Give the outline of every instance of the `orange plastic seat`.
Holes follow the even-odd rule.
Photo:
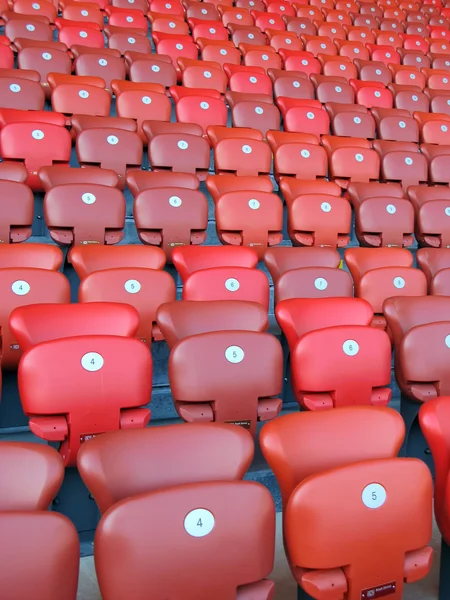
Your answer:
[[[292,298],[315,298],[353,296],[353,283],[349,274],[342,269],[338,269],[340,258],[336,250],[329,248],[290,248],[280,247],[267,250],[264,256],[264,260],[274,282],[275,303]]]
[[[79,301],[83,303],[94,303],[94,307],[98,302],[113,302],[122,303],[133,306],[139,313],[139,326],[136,336],[150,347],[152,340],[159,340],[163,339],[161,332],[156,324],[156,311],[161,304],[175,300],[176,289],[174,279],[166,271],[136,267],[116,267],[112,269],[100,270],[90,274],[82,280],[79,290]]]
[[[71,151],[71,138],[69,133],[64,127],[52,124],[28,122],[9,123],[0,130],[0,150],[4,161],[23,161],[28,173],[27,185],[37,192],[43,189],[38,177],[38,172],[41,167],[57,164],[68,165]]]
[[[281,393],[283,360],[281,345],[271,334],[249,331],[223,331],[200,334],[183,339],[174,346],[169,356],[169,379],[176,409],[180,416],[187,421],[208,421],[231,422],[242,425],[255,435],[257,420],[269,420],[277,415],[281,408],[281,400],[275,397]],[[200,379],[193,366],[194,362],[202,365],[202,376]],[[224,387],[220,382],[225,380],[229,383]]]
[[[37,600],[72,600],[76,597],[79,571],[79,556],[80,546],[77,532],[71,521],[64,516],[55,512],[33,511],[5,511],[0,514],[0,524],[3,533],[0,545],[0,556],[5,567],[2,579],[2,593],[6,599],[12,598],[23,599],[32,596]],[[32,577],[23,577],[23,569],[29,570],[36,567],[36,574]],[[47,544],[41,549],[43,537],[54,540],[54,544]]]
[[[293,244],[303,246],[322,246],[343,247],[349,244],[351,225],[351,207],[347,199],[325,194],[311,194],[305,193],[288,200],[288,234]]]
[[[231,300],[202,301],[201,310],[198,310],[198,302],[184,300],[164,304],[159,307],[156,316],[158,325],[170,349],[180,340],[190,336],[215,331],[227,331],[240,330],[265,332],[268,326],[268,317],[266,309],[258,303],[249,301]]]
[[[321,410],[356,404],[371,404],[381,406],[388,404],[392,393],[388,386],[390,382],[391,360],[391,347],[389,338],[385,332],[367,325],[364,321],[370,316],[370,309],[363,305],[359,310],[353,298],[297,299],[280,301],[276,306],[276,316],[288,340],[291,353],[291,379],[293,392],[300,405],[309,410]],[[319,371],[325,366],[325,370],[319,376]],[[338,313],[342,305],[343,311]],[[355,311],[347,315],[350,310]]]
[[[122,190],[125,185],[125,179],[126,173],[129,168],[133,168],[140,167],[142,162],[143,150],[142,142],[138,134],[130,131],[123,131],[112,128],[99,128],[97,129],[87,129],[83,131],[77,136],[76,143],[76,149],[78,160],[81,166],[85,165],[114,170],[119,177],[120,182],[119,186]]]
[[[101,301],[87,304],[78,303],[72,304],[33,304],[16,308],[12,311],[9,321],[9,325],[21,348],[25,351],[37,344],[56,339],[87,335],[115,335],[127,337],[135,336],[139,326],[139,316],[136,310],[127,304]]]
[[[432,526],[432,511],[430,505],[432,494],[432,482],[428,468],[418,459],[396,458],[396,453],[404,435],[402,424],[396,423],[392,414],[358,412],[357,406],[342,411],[330,411],[322,415],[295,414],[284,417],[265,429],[262,442],[265,454],[284,490],[284,542],[288,559],[293,575],[300,587],[299,594],[307,594],[313,598],[335,598],[347,596],[349,600],[355,600],[365,596],[376,598],[378,593],[396,596],[404,592],[404,582],[413,582],[426,576],[431,568],[433,551],[429,545]],[[342,423],[340,450],[336,454],[327,444],[328,437]],[[385,422],[392,436],[385,445],[374,436],[375,426]],[[358,436],[354,445],[349,426],[350,422],[360,423],[366,436]],[[397,518],[411,492],[415,497],[406,520]],[[326,492],[332,485],[340,490],[339,500],[335,503]],[[366,535],[350,534],[348,528],[356,522]],[[332,540],[336,531],[340,538],[345,537],[345,542],[334,547]],[[373,547],[378,549],[380,559],[375,567],[373,563]],[[322,448],[318,454],[310,451],[316,443]],[[395,542],[386,541],[393,529]],[[336,520],[335,507],[339,506],[340,519]],[[323,551],[332,544],[333,551]],[[294,439],[294,445],[284,441]],[[314,546],[314,540],[320,540],[319,545]],[[360,448],[367,459],[361,458]],[[297,452],[303,450],[302,459]]]
[[[267,192],[247,191],[233,191],[221,195],[216,201],[215,211],[217,234],[223,244],[242,245],[252,247],[262,259],[266,247],[280,244],[283,238],[282,230],[283,224],[283,207],[281,199],[275,194]]]
[[[171,102],[165,94],[150,91],[132,90],[124,90],[116,97],[116,110],[119,117],[131,118],[136,120],[138,131],[143,139],[147,140],[142,130],[142,124],[144,120],[155,120],[170,121],[171,111]]]
[[[2,337],[2,353],[1,364],[3,369],[13,369],[17,367],[21,354],[21,350],[8,324],[11,311],[18,306],[40,303],[70,303],[70,288],[68,280],[60,273],[42,268],[31,268],[27,266],[13,267],[13,260],[7,261],[0,274],[0,284],[3,291],[0,309],[0,314]],[[25,263],[18,255],[17,262]],[[39,266],[40,260],[36,257],[36,262]],[[32,248],[27,250],[32,253]]]
[[[142,242],[162,248],[170,261],[173,249],[179,245],[201,244],[205,242],[207,235],[206,231],[208,223],[208,204],[205,195],[196,189],[172,187],[157,187],[141,191],[135,198],[134,209],[134,215],[139,236]]]
[[[219,246],[185,246],[174,249],[172,257],[173,262],[180,276],[183,283],[185,283],[188,277],[197,271],[209,269],[215,267],[240,267],[254,270],[258,262],[258,256],[255,250],[247,247]],[[2,247],[0,245],[0,261]]]
[[[111,430],[143,427],[149,422],[150,410],[140,407],[150,402],[152,362],[149,350],[140,340],[110,335],[89,335],[50,341],[33,347],[24,354],[19,371],[19,390],[24,411],[30,418],[30,428],[37,436],[50,441],[61,442],[60,452],[66,466],[75,466],[76,455],[81,444],[91,437]],[[58,380],[68,386],[62,394],[58,388],[49,366],[63,353],[67,357],[58,372]],[[69,381],[77,381],[76,385],[71,386]]]
[[[74,183],[53,187],[46,194],[44,200],[44,217],[52,239],[62,245],[95,244],[115,244],[122,240],[124,235],[126,204],[123,194],[119,189],[97,184]]]
[[[147,246],[133,244],[133,245],[110,246],[102,245],[94,245],[76,246],[70,249],[70,261],[74,268],[80,279],[84,279],[90,274],[101,270],[119,268],[136,268],[161,269],[164,267],[166,260],[165,254],[161,249]]]
[[[409,251],[399,248],[385,248],[381,249],[367,248],[353,248],[346,250],[344,254],[346,262],[354,281],[355,287],[355,296],[365,299],[370,303],[375,314],[373,324],[377,327],[386,328],[386,320],[383,305],[384,301],[392,296],[422,296],[427,294],[427,279],[421,270],[412,268],[413,256]]]
[[[273,192],[273,184],[269,177],[257,176],[216,175],[206,177],[206,186],[214,201],[215,202],[224,194],[229,192],[247,190],[252,190],[266,192]]]

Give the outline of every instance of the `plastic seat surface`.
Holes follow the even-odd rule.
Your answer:
[[[178,342],[171,351],[169,359],[169,379],[175,406],[181,418],[189,422],[196,421],[207,422],[211,421],[230,422],[243,426],[255,436],[257,420],[264,421],[276,417],[281,409],[281,400],[276,397],[281,393],[283,364],[282,348],[278,340],[270,334],[250,331],[221,331],[200,334],[186,338]],[[223,387],[222,381],[227,381],[227,385]]]
[[[197,271],[205,269],[220,267],[242,267],[254,269],[258,262],[258,256],[255,250],[247,247],[217,246],[187,246],[175,248],[172,255],[173,262],[183,282],[185,282],[188,276]]]
[[[84,279],[87,275],[96,271],[112,268],[123,268],[130,267],[156,269],[161,269],[165,266],[166,258],[164,252],[158,248],[141,245],[131,245],[109,246],[91,245],[79,246],[71,248],[69,256],[71,263],[80,279]],[[1,245],[0,247],[0,260],[1,258]]]
[[[28,243],[26,244],[18,244],[14,245],[0,244],[0,268],[11,268],[24,267],[46,269],[53,271],[58,271],[62,265],[63,259],[63,253],[58,247],[48,244]]]
[[[4,201],[0,209],[0,243],[22,242],[28,239],[32,233],[31,229],[34,213],[34,197],[32,192],[29,187],[22,183],[11,181],[0,180],[0,193]],[[5,201],[9,198],[9,202]]]
[[[49,441],[62,442],[60,452],[66,466],[75,466],[79,446],[93,436],[112,430],[123,428],[138,428],[146,426],[150,417],[149,408],[140,408],[150,402],[151,392],[152,359],[148,348],[137,339],[108,335],[89,335],[49,341],[30,348],[22,358],[19,371],[19,391],[24,412],[30,417],[30,428],[37,436]],[[57,362],[60,366],[57,372],[48,369]],[[62,364],[58,359],[63,353],[66,359]],[[76,385],[69,384],[76,381]]]
[[[222,481],[243,479],[253,457],[254,449],[251,437],[243,428],[219,423],[211,424],[191,423],[140,430],[112,432],[97,437],[93,443],[83,445],[78,456],[78,466],[83,479],[93,495],[102,513],[118,502],[128,497],[177,485],[215,480],[219,476]],[[204,460],[198,461],[204,443],[209,449],[208,456],[204,456]],[[137,448],[147,466],[143,470],[141,461],[135,461]],[[166,459],[160,456],[162,449],[167,449]],[[160,458],[155,462],[150,459],[157,454]],[[115,452],[121,447],[120,456]]]
[[[54,449],[44,445],[25,442],[13,442],[5,441],[0,446],[2,480],[6,483],[1,487],[0,500],[1,511],[44,511],[48,509],[63,481],[64,475],[64,469],[62,459]]]
[[[134,337],[139,327],[139,316],[135,308],[120,302],[99,302],[88,303],[58,304],[36,304],[15,308],[12,312],[9,319],[9,325],[21,348],[25,351],[37,344],[55,339],[87,335],[115,335],[127,337]]]

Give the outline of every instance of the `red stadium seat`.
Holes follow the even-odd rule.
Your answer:
[[[183,123],[194,123],[201,126],[205,135],[208,126],[226,126],[228,117],[228,113],[226,105],[221,99],[206,97],[202,95],[203,90],[198,90],[198,95],[182,97],[175,105],[176,117],[178,122]]]
[[[294,133],[275,131],[268,131],[267,137],[274,154],[274,173],[277,180],[284,177],[288,176],[303,180],[326,177],[328,169],[328,161],[326,153],[323,147],[319,145],[316,137],[310,134]]]
[[[26,240],[31,236],[32,232],[31,228],[34,214],[34,197],[30,188],[24,184],[14,181],[0,180],[0,193],[4,201],[0,209],[0,243],[22,242]]]
[[[90,335],[50,341],[33,347],[26,352],[21,360],[19,374],[19,388],[22,405],[26,414],[30,417],[30,428],[37,436],[50,441],[61,441],[60,453],[66,466],[75,466],[78,449],[89,438],[111,430],[143,427],[149,422],[150,410],[141,407],[149,402],[151,394],[152,359],[149,350],[140,340],[110,335],[96,336]],[[63,353],[67,359],[59,366],[57,376],[49,368]],[[66,388],[63,394],[59,388],[57,380]],[[76,385],[71,385],[70,381],[76,381]]]
[[[45,103],[45,93],[40,83],[26,79],[15,77],[0,77],[0,102],[2,108],[11,108],[25,110],[43,110]]]
[[[126,77],[126,71],[123,59],[119,57],[105,55],[101,50],[96,54],[83,54],[77,57],[74,63],[75,73],[79,76],[94,76],[103,78],[106,84],[106,90],[111,92],[111,81],[118,79],[124,80]]]
[[[249,176],[266,175],[270,174],[272,154],[268,144],[262,141],[262,133],[256,130],[250,139],[248,131],[241,128],[208,128],[208,135],[213,142],[214,154],[214,162],[216,173],[234,173],[240,176]]]
[[[418,145],[410,142],[399,142],[379,140],[375,140],[373,144],[374,150],[379,154],[381,161],[381,180],[388,182],[400,182],[405,190],[410,186],[428,182],[428,167],[426,158],[419,153]]]
[[[355,295],[368,301],[372,307],[375,314],[373,325],[384,329],[386,325],[383,304],[386,299],[392,296],[422,296],[427,294],[427,284],[425,275],[419,270],[412,268],[413,262],[413,256],[409,251],[399,248],[385,248],[381,249],[367,248],[353,248],[345,251],[344,256],[355,285]]]
[[[447,293],[450,270],[450,248],[444,248],[440,249],[434,248],[421,248],[416,255],[418,265],[425,274],[427,278],[429,295],[450,295]]]
[[[163,248],[170,262],[172,250],[177,246],[192,244],[196,245],[204,243],[207,237],[206,231],[208,224],[208,204],[205,195],[199,190],[173,187],[158,187],[141,191],[135,198],[134,207],[134,216],[139,236],[142,242]]]
[[[146,82],[157,83],[163,85],[167,88],[176,84],[177,80],[177,75],[176,70],[172,63],[167,63],[158,59],[160,55],[144,56],[133,61],[129,67],[129,76],[131,81],[136,82]]]
[[[274,291],[275,305],[280,301],[295,298],[351,297],[353,293],[353,283],[349,274],[342,269],[338,269],[340,258],[336,250],[329,248],[296,248],[280,247],[267,250],[264,256],[264,260],[274,282]]]
[[[4,370],[16,368],[21,356],[21,349],[8,325],[10,315],[13,309],[19,306],[40,303],[70,303],[70,288],[68,280],[60,273],[43,268],[17,267],[9,266],[0,270],[0,286],[3,291],[0,309],[0,315],[2,342],[2,350],[1,365]]]
[[[88,184],[92,183],[114,187],[118,187],[119,183],[119,178],[116,172],[108,169],[99,169],[94,167],[76,168],[68,168],[65,166],[52,166],[50,167],[42,167],[39,171],[38,175],[43,188],[46,192],[56,185],[60,185],[78,183],[83,183]]]
[[[113,432],[95,438],[95,442],[83,445],[78,455],[78,464],[81,475],[103,513],[121,500],[138,494],[156,491],[176,485],[204,482],[214,480],[230,481],[242,479],[250,465],[254,452],[254,445],[250,435],[241,428],[219,423],[213,424],[191,423],[128,431]],[[205,445],[209,446],[210,451],[201,464],[192,464],[199,447]],[[138,461],[129,461],[136,453],[136,448],[140,448],[139,454],[150,460],[150,464],[143,470]],[[162,446],[169,451],[157,461],[152,461],[151,457],[156,453],[160,453]],[[113,458],[118,443],[121,447],[121,458]],[[112,477],[113,471],[120,471],[120,477]],[[178,456],[176,462],[169,467],[174,456]],[[187,446],[180,445],[181,440],[188,441]]]
[[[254,269],[258,262],[258,256],[254,249],[246,247],[220,246],[187,246],[175,248],[172,256],[173,262],[183,282],[193,273],[197,271],[209,269],[215,267],[243,267],[249,269]],[[0,260],[2,247],[0,244]]]
[[[289,414],[265,427],[261,437],[264,454],[275,473],[282,490],[284,509],[283,521],[285,550],[292,573],[299,586],[299,594],[319,598],[375,598],[379,595],[402,595],[405,582],[413,582],[426,576],[430,570],[434,550],[429,546],[432,530],[432,481],[429,470],[421,460],[395,457],[405,434],[402,422],[392,410],[363,411],[360,406],[320,414]],[[399,518],[411,493],[413,498],[407,518]],[[375,434],[379,426],[390,431],[381,442]],[[338,498],[333,500],[327,492],[331,488],[339,490]],[[339,448],[336,452],[329,444],[330,437],[337,441]],[[380,559],[375,566],[373,560],[374,547]],[[358,431],[354,438],[351,433],[356,422]],[[336,534],[342,541],[339,545],[334,543]],[[394,541],[387,541],[394,530]],[[359,536],[358,531],[365,531],[365,536]]]
[[[263,306],[256,302],[232,300],[202,301],[201,310],[198,310],[198,302],[184,300],[164,304],[159,307],[156,316],[158,325],[170,349],[180,340],[193,335],[215,331],[232,331],[236,330],[265,332],[268,326],[268,317],[267,312]]]
[[[215,203],[219,197],[226,193],[235,191],[250,190],[266,192],[273,192],[273,184],[269,177],[257,176],[216,175],[206,177],[206,186],[212,197]]]
[[[53,271],[58,271],[62,265],[63,259],[63,253],[57,246],[49,244],[33,243],[25,244],[0,244],[0,269],[7,268],[19,268],[23,267],[36,269],[45,269]]]
[[[116,97],[116,110],[119,117],[131,118],[137,120],[137,129],[144,141],[147,141],[142,129],[142,123],[146,120],[153,120],[170,121],[171,111],[171,104],[169,99],[165,94],[156,92],[136,90],[125,90]]]
[[[158,188],[173,184],[173,187],[178,187],[195,190],[199,189],[200,182],[196,176],[183,173],[167,173],[163,171],[157,172],[150,172],[135,169],[128,172],[126,177],[127,185],[134,197],[140,192],[146,189]]]
[[[329,164],[330,178],[335,180],[344,187],[348,186],[348,182],[368,182],[379,179],[380,165],[380,160],[376,152],[372,149],[369,141],[363,138],[343,138],[335,136],[324,136],[321,141],[329,156]]]
[[[277,416],[281,408],[281,400],[275,397],[281,393],[283,361],[281,344],[271,334],[249,331],[223,331],[200,334],[186,338],[178,342],[171,351],[169,359],[169,379],[176,408],[180,416],[189,422],[196,421],[208,421],[231,422],[242,425],[255,435],[257,420],[265,421]],[[199,377],[194,365],[202,364],[202,378]],[[227,381],[227,387],[222,385],[221,381]]]
[[[77,532],[71,521],[64,516],[55,512],[31,511],[4,511],[0,515],[0,526],[3,532],[0,544],[0,556],[5,568],[2,578],[2,593],[5,598],[15,598],[20,599],[32,596],[37,600],[71,600],[76,597],[79,571],[79,558],[80,546]],[[23,577],[23,571],[36,568],[34,577]],[[43,537],[54,540],[54,543],[41,548]]]
[[[47,79],[48,74],[54,72],[70,74],[72,69],[72,61],[70,57],[67,53],[60,50],[55,50],[45,51],[44,49],[35,47],[29,47],[21,50],[18,54],[17,60],[19,69],[27,69],[37,71],[40,76],[41,84],[49,95],[50,91]]]
[[[85,46],[93,48],[102,49],[104,45],[103,33],[87,25],[85,26],[74,22],[73,26],[66,25],[62,27],[59,33],[59,41],[65,44],[69,48],[75,45]]]
[[[16,442],[4,441],[0,446],[2,478],[5,483],[0,494],[0,505],[2,513],[6,511],[46,511],[56,495],[64,479],[64,469],[62,459],[54,449],[44,445],[26,442]],[[24,485],[27,485],[27,493],[24,495]]]
[[[0,130],[0,149],[3,160],[22,161],[28,171],[27,184],[34,190],[39,192],[42,188],[38,176],[38,172],[41,167],[57,164],[68,165],[71,151],[71,137],[68,131],[63,127],[51,124],[27,122],[8,124]]]
[[[414,207],[416,216],[416,230],[415,234],[418,241],[421,246],[428,246],[438,248],[445,248],[450,246],[450,231],[447,226],[446,219],[447,215],[450,211],[448,207],[448,197],[445,186],[410,186],[408,189],[408,195]]]
[[[120,268],[136,268],[161,269],[165,266],[166,258],[164,252],[158,248],[150,247],[136,244],[134,245],[108,246],[103,245],[89,245],[73,247],[70,251],[70,261],[79,277],[83,279],[94,272],[107,269]],[[1,258],[1,245],[0,247],[0,260]]]

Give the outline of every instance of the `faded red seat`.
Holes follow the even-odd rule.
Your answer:
[[[53,166],[49,167],[43,167],[39,170],[38,175],[45,192],[58,185],[79,183],[90,184],[90,183],[113,187],[118,187],[120,182],[116,172],[108,169],[99,169],[94,167],[74,168],[70,168],[63,166]]]
[[[139,327],[136,336],[150,347],[153,340],[162,340],[163,337],[159,328],[156,323],[156,311],[162,303],[175,301],[176,289],[175,282],[169,273],[160,270],[138,267],[117,267],[113,269],[99,270],[90,274],[81,281],[78,296],[80,302],[85,303],[112,302],[134,306],[139,314]]]
[[[444,248],[440,249],[434,248],[422,248],[417,251],[416,256],[418,265],[425,274],[427,278],[428,286],[428,290],[431,295],[450,295],[448,291],[450,271],[450,248]]]
[[[148,91],[132,90],[125,90],[117,96],[116,102],[117,116],[122,117],[136,119],[138,131],[144,141],[147,141],[142,129],[142,123],[147,120],[164,121],[170,121],[171,111],[171,104],[169,99],[165,94]]]
[[[106,335],[110,334],[127,337],[135,337],[139,324],[139,316],[135,308],[123,303],[107,302],[100,302],[91,303],[57,304],[35,304],[17,307],[13,310],[9,319],[9,325],[19,344],[24,351],[37,344],[60,338],[88,335]]]
[[[19,69],[28,69],[37,71],[40,76],[41,84],[49,97],[50,91],[47,79],[48,74],[52,72],[64,73],[70,75],[72,68],[72,61],[70,57],[67,53],[60,50],[56,50],[50,49],[48,52],[41,48],[33,47],[29,47],[21,50],[18,54],[17,60]]]
[[[70,288],[68,280],[60,273],[40,267],[40,260],[36,257],[37,265],[16,267],[10,264],[14,261],[5,260],[6,264],[0,270],[0,287],[2,291],[0,309],[0,317],[2,344],[2,350],[1,365],[3,369],[13,369],[17,367],[21,354],[21,349],[8,325],[11,313],[15,307],[31,304],[48,303],[70,303]],[[18,256],[16,260],[20,263],[27,263]],[[31,248],[27,252],[34,252]],[[50,265],[56,269],[56,265]]]
[[[44,511],[48,509],[63,482],[64,474],[64,467],[61,458],[55,450],[45,445],[26,442],[12,442],[4,441],[0,446],[1,468],[1,475],[4,482],[0,494],[0,502],[1,512],[8,511]],[[27,488],[28,493],[24,494],[24,484]]]
[[[76,183],[57,186],[50,189],[46,194],[44,200],[44,217],[52,239],[63,245],[96,243],[94,244],[115,244],[123,240],[125,223],[126,203],[123,194],[119,189],[96,184],[80,184]]]
[[[417,145],[410,142],[399,142],[380,140],[375,140],[373,143],[374,150],[379,154],[381,161],[381,178],[383,181],[396,182],[400,182],[405,190],[410,186],[417,185],[428,182],[428,167],[426,158],[420,153]]]
[[[5,511],[0,513],[0,525],[2,532],[0,547],[0,558],[5,569],[2,575],[2,593],[5,598],[13,598],[23,600],[32,596],[36,600],[72,600],[76,597],[79,571],[79,554],[80,548],[78,534],[72,522],[64,516],[55,512],[26,511]],[[23,577],[24,570],[37,569],[33,577]],[[42,538],[55,540],[53,544],[47,544],[42,548]]]
[[[165,303],[158,308],[156,317],[158,325],[170,349],[180,340],[193,335],[215,331],[227,331],[240,330],[265,332],[268,326],[268,317],[267,312],[263,306],[255,302],[235,300],[202,301],[201,311],[196,301],[183,300],[174,302]]]
[[[133,210],[139,237],[145,243],[161,247],[166,253],[169,262],[173,248],[180,245],[201,244],[206,241],[208,221],[208,204],[205,195],[198,190],[174,187],[155,187],[155,188],[143,190],[136,196]]]
[[[183,282],[193,273],[200,270],[209,269],[213,267],[242,267],[254,270],[258,262],[258,256],[254,249],[242,246],[238,247],[234,246],[184,246],[175,248],[172,255],[173,262]],[[0,244],[0,254],[2,248]]]
[[[328,169],[328,162],[326,152],[323,147],[319,145],[318,140],[314,135],[308,134],[274,131],[268,131],[267,138],[274,154],[274,172],[277,180],[286,177],[292,176],[302,180],[321,178],[326,177]]]
[[[253,134],[250,138],[248,129],[236,128],[215,127],[213,128],[208,128],[208,135],[212,141],[214,152],[214,163],[216,173],[234,173],[240,176],[249,176],[266,175],[270,174],[272,154],[269,145],[263,141],[261,132],[252,130]]]
[[[142,171],[137,169],[128,171],[126,178],[127,186],[135,198],[142,190],[158,188],[171,185],[178,187],[195,190],[199,189],[200,182],[195,175],[180,173],[168,173],[163,171],[155,172]]]
[[[164,267],[166,260],[164,252],[159,248],[135,244],[131,245],[112,246],[98,245],[87,245],[72,247],[69,254],[70,261],[81,280],[94,272],[107,269],[118,268],[137,268],[160,269]]]
[[[12,267],[11,268],[22,267],[44,269],[55,271],[59,270],[63,261],[63,253],[56,245],[37,243],[28,243],[26,244],[0,244],[0,269]]]
[[[347,195],[355,211],[355,233],[361,245],[374,247],[391,246],[407,247],[412,245],[414,241],[413,233],[414,229],[414,209],[411,202],[403,196],[402,188],[394,184],[350,184],[347,190]]]
[[[5,200],[2,204],[0,210],[0,243],[9,243],[22,242],[26,240],[31,236],[32,232],[31,228],[34,214],[34,197],[30,188],[23,183],[12,181],[0,180],[0,195]]]
[[[267,176],[248,176],[226,175],[209,175],[206,180],[206,186],[215,203],[220,196],[226,193],[234,191],[251,190],[266,192],[273,192],[273,185],[271,179]]]
[[[281,400],[275,397],[281,393],[282,383],[283,359],[281,345],[275,337],[267,333],[248,331],[223,331],[200,334],[183,339],[174,346],[169,356],[169,379],[176,409],[180,416],[187,421],[216,421],[237,423],[247,428],[255,436],[257,419],[264,421],[276,417],[281,409]],[[202,366],[202,375],[200,379],[194,364]],[[222,385],[222,381],[228,381],[227,386]]]
[[[323,136],[322,143],[326,150],[329,156],[329,160],[330,178],[335,180],[343,187],[347,187],[349,182],[368,182],[379,179],[380,165],[380,160],[376,152],[372,149],[369,141],[362,138],[343,138],[336,136]]]
[[[388,325],[391,331],[395,347],[395,372],[397,382],[403,394],[414,402],[422,403],[438,396],[447,396],[450,389],[450,381],[446,364],[450,326],[450,298],[442,296],[424,296],[415,298],[389,298],[384,303],[384,311]]]
[[[325,107],[332,120],[331,125],[332,131],[335,136],[342,136],[346,137],[374,139],[376,135],[374,118],[366,108],[357,104],[345,104],[333,102],[327,102]]]
[[[75,466],[76,455],[81,444],[91,437],[107,431],[123,428],[138,428],[146,426],[150,417],[150,410],[141,407],[150,401],[151,389],[152,359],[149,349],[137,339],[108,335],[97,336],[89,335],[50,341],[30,348],[22,358],[19,371],[19,391],[24,412],[30,417],[30,428],[37,436],[50,441],[61,442],[60,452],[66,466]],[[66,358],[55,376],[52,366],[63,353]],[[64,388],[63,393],[57,384],[58,380]]]
[[[84,445],[80,450],[78,458],[78,467],[85,482],[95,499],[102,513],[106,512],[109,508],[125,498],[143,493],[154,492],[177,485],[205,482],[213,480],[230,481],[242,479],[250,465],[254,452],[254,445],[250,435],[240,427],[235,427],[221,423],[212,424],[192,423],[129,431],[112,432],[95,438],[95,442]],[[199,448],[206,443],[211,451],[201,464],[191,464]],[[140,448],[139,454],[152,462],[143,470],[138,462],[131,460],[136,454],[136,448]],[[160,453],[162,448],[166,448],[168,452],[157,461],[151,460],[153,455]],[[122,449],[119,458],[112,459],[118,443]],[[188,441],[188,446],[179,445],[181,440]],[[176,465],[168,466],[176,455]],[[120,477],[115,477],[112,473],[120,471]]]
[[[338,269],[340,262],[340,257],[337,251],[331,248],[296,248],[280,247],[267,250],[263,258],[274,283],[274,295],[275,303],[292,298],[315,298],[353,296],[353,283],[349,274],[342,269]]]
[[[420,246],[428,246],[438,248],[445,248],[450,246],[450,230],[447,225],[447,214],[450,214],[450,209],[446,192],[446,186],[410,186],[408,189],[408,195],[414,207],[416,215],[416,230],[415,234]]]
[[[390,382],[391,358],[391,345],[386,332],[367,326],[370,318],[370,308],[365,304],[360,306],[351,298],[325,298],[319,301],[315,299],[297,299],[285,300],[278,303],[275,310],[277,319],[288,340],[291,353],[291,379],[293,392],[300,405],[309,410],[321,410],[356,404],[386,405],[391,397],[391,390],[387,387]]]
[[[414,582],[429,574],[434,550],[429,545],[432,531],[432,480],[428,469],[421,460],[396,457],[404,435],[403,423],[393,411],[360,407],[352,407],[315,415],[304,413],[288,415],[265,427],[261,437],[263,451],[276,476],[282,490],[284,505],[283,525],[285,549],[292,573],[300,587],[299,592],[317,598],[337,598],[347,596],[349,600],[376,597],[377,590],[391,595],[403,594],[404,582]],[[399,518],[411,493],[413,498],[406,520]],[[381,442],[376,435],[379,426],[389,431]],[[340,490],[337,501],[326,492],[331,488]],[[329,442],[331,436],[340,446],[336,451]],[[373,560],[374,547],[380,559],[375,566]],[[355,422],[359,431],[354,439],[352,433]],[[335,535],[339,536],[341,544],[334,544]],[[363,529],[365,536],[357,535]]]
[[[385,299],[395,296],[422,296],[427,294],[427,285],[426,278],[422,271],[412,268],[413,262],[413,256],[408,250],[399,248],[350,248],[344,252],[345,259],[355,284],[355,295],[368,301],[372,307],[375,314],[373,325],[384,329],[387,325],[383,307]]]

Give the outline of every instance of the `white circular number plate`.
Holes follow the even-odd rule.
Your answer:
[[[386,211],[390,214],[395,214],[396,212],[396,207],[392,204],[388,204],[386,207]]]
[[[263,114],[264,111],[263,110],[261,107],[255,107],[255,113],[259,115]]]
[[[154,72],[158,72],[160,71],[160,67],[157,65],[153,65],[152,64],[151,69]]]
[[[33,130],[32,133],[32,137],[37,140],[42,140],[44,137],[44,133],[40,130]]]
[[[209,104],[207,102],[203,101],[201,102],[200,103],[200,107],[204,110],[210,109],[209,108]]]
[[[80,37],[83,38],[87,38],[88,35],[87,32],[83,31],[82,30],[79,34]]]
[[[88,371],[94,372],[99,370],[103,367],[104,363],[104,359],[99,353],[95,352],[88,352],[82,356],[81,360],[81,364],[84,369]]]
[[[178,148],[182,150],[186,150],[188,147],[188,143],[186,141],[182,140],[180,140],[177,145],[178,145]]]
[[[243,153],[248,154],[249,154],[253,151],[252,150],[251,146],[247,145],[243,145],[242,148]]]
[[[234,278],[230,278],[225,281],[225,287],[228,291],[233,292],[239,290],[240,286],[240,284],[238,280]]]
[[[193,537],[203,537],[210,534],[214,527],[215,521],[213,514],[205,509],[199,508],[194,510],[193,510],[187,514],[184,520],[184,528],[189,535]]]
[[[385,488],[381,485],[377,483],[373,483],[368,485],[363,489],[362,494],[362,502],[367,508],[374,509],[380,508],[384,504],[386,500],[386,492]]]
[[[99,58],[98,64],[103,67],[106,66],[107,66],[108,63],[106,59],[101,58],[100,60]]]
[[[85,90],[80,90],[79,93],[79,97],[83,99],[85,99],[89,97],[89,93]]]
[[[177,208],[181,206],[182,205],[182,201],[180,197],[176,196],[171,196],[169,199],[169,204],[173,207]]]
[[[324,290],[327,288],[328,284],[327,280],[323,278],[316,278],[314,282],[316,289],[320,290]]]
[[[405,287],[405,280],[401,277],[395,277],[393,281],[394,287],[398,289],[401,289]]]
[[[225,356],[228,362],[236,364],[241,362],[244,358],[244,352],[241,347],[235,346],[231,346],[227,348],[225,352]]]
[[[134,294],[139,292],[141,288],[141,285],[139,281],[130,279],[125,282],[124,287],[127,293]]]
[[[304,149],[300,151],[302,152],[300,153],[302,157],[307,159],[308,158],[310,157],[310,152],[308,150]]]
[[[11,84],[10,86],[10,90],[15,93],[22,91],[20,85],[16,84]]]
[[[21,280],[17,280],[12,284],[11,288],[14,294],[21,296],[24,295],[28,294],[30,290],[30,286],[28,282]]]
[[[52,55],[50,53],[46,52],[45,51],[42,55],[42,58],[47,61],[52,59]]]
[[[89,205],[95,203],[96,199],[96,197],[94,194],[90,193],[84,193],[82,196],[82,200],[84,203]]]
[[[445,210],[445,214],[446,216],[450,216],[450,207],[446,207]]]
[[[248,205],[251,209],[256,210],[260,208],[260,202],[256,199],[250,199],[248,203]]]
[[[450,335],[447,335],[445,339],[445,343],[448,348],[450,348]]]
[[[322,202],[321,205],[321,209],[322,211],[327,213],[331,211],[331,204],[327,202]]]
[[[147,105],[151,104],[152,101],[150,97],[147,96],[143,96],[142,99],[142,103],[143,103]]]
[[[116,145],[117,144],[119,140],[116,136],[112,135],[111,135],[107,137],[107,140],[108,144],[112,145]]]
[[[356,341],[352,340],[346,340],[343,344],[342,348],[343,348],[344,353],[349,356],[355,356],[359,351],[359,345]]]

